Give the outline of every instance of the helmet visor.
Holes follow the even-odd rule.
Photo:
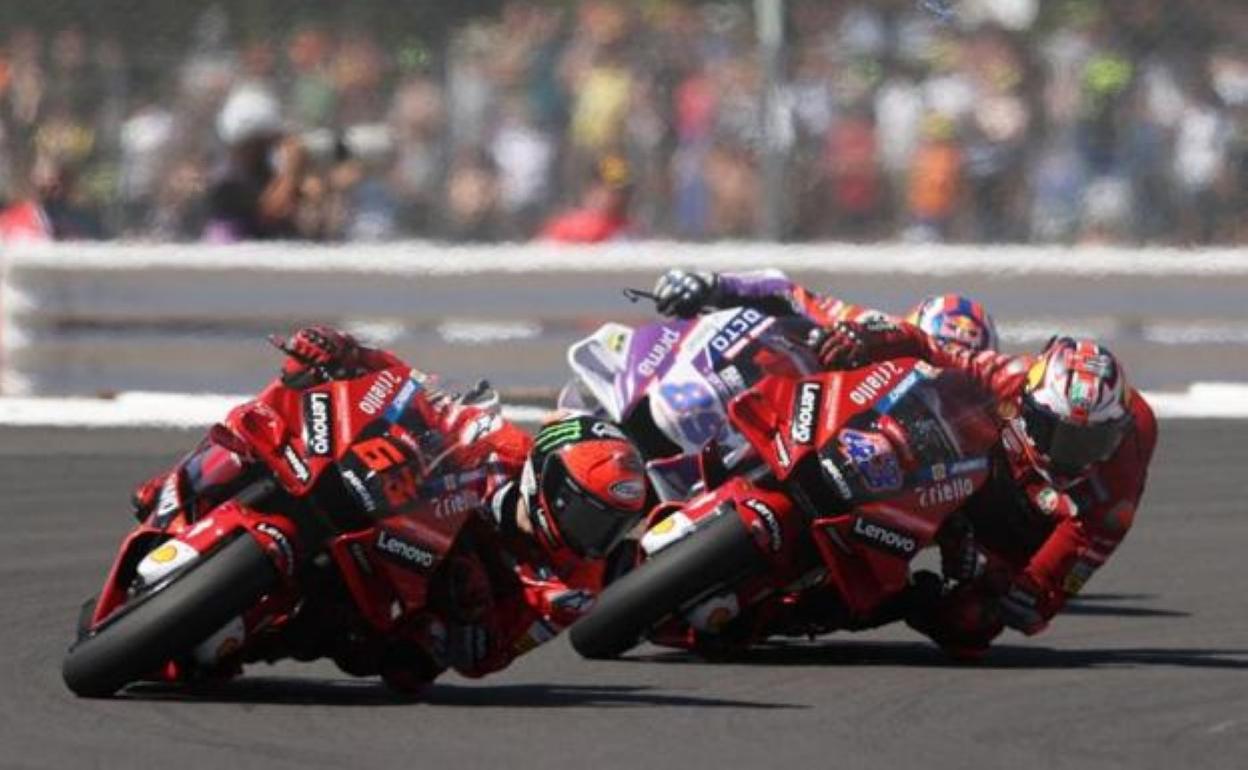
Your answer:
[[[546,458],[542,475],[541,490],[541,502],[546,513],[553,521],[566,545],[581,555],[592,558],[602,558],[624,537],[640,517],[640,513],[615,508],[599,500],[573,480],[560,456],[555,452]]]
[[[1029,436],[1038,450],[1048,458],[1054,470],[1069,475],[1079,475],[1091,465],[1109,459],[1117,449],[1130,423],[1129,418],[1086,425],[1075,425],[1063,420],[1057,415],[1029,398],[1024,398],[1022,414]]]

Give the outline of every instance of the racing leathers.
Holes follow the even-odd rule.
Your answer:
[[[1131,388],[1127,400],[1132,426],[1109,459],[1090,465],[1077,478],[1062,477],[1049,470],[1028,439],[1021,415],[1022,399],[1035,358],[941,345],[909,323],[891,328],[850,332],[851,352],[835,351],[849,365],[914,354],[938,366],[965,370],[995,400],[1002,433],[992,459],[992,471],[986,487],[970,499],[963,509],[978,547],[986,555],[986,563],[972,568],[973,577],[920,617],[911,623],[954,654],[976,655],[1007,625],[1029,635],[1038,634],[1109,558],[1130,529],[1144,491],[1148,467],[1158,438],[1154,413],[1140,393]]]

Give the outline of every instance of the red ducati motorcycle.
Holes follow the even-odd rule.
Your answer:
[[[84,605],[76,640],[63,661],[63,680],[78,696],[105,697],[138,680],[178,681],[234,670],[246,660],[299,655],[300,627],[315,627],[316,635],[365,648],[364,640],[383,640],[444,599],[439,570],[454,549],[470,547],[480,520],[473,514],[487,483],[485,470],[460,471],[444,461],[452,449],[438,431],[428,431],[424,375],[397,365],[359,377],[294,390],[276,380],[255,399],[236,408],[169,477],[149,515],[124,540],[99,595]],[[304,647],[302,660],[332,653],[324,647]],[[263,652],[282,639],[280,654]]]
[[[683,631],[717,633],[771,601],[816,599],[823,631],[872,625],[871,618],[909,586],[911,559],[934,540],[952,514],[986,481],[989,453],[999,434],[988,398],[961,372],[937,369],[917,359],[897,359],[853,370],[800,377],[769,376],[728,403],[729,420],[753,448],[744,463],[726,470],[715,447],[705,447],[701,455],[704,491],[681,505],[652,512],[642,539],[638,566],[608,586],[591,613],[570,629],[572,646],[586,658],[619,656],[646,637],[662,643]]]

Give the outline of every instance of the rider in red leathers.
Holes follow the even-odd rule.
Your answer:
[[[448,668],[475,678],[507,666],[515,657],[552,638],[590,608],[602,585],[607,555],[640,517],[647,497],[641,457],[616,426],[604,421],[579,416],[553,422],[532,438],[496,412],[427,387],[410,404],[425,432],[420,441],[447,448],[440,467],[460,472],[485,471],[478,522],[467,541],[446,557],[430,595],[440,598],[417,622],[385,640],[348,631],[337,609],[311,611],[283,638],[258,652],[258,659],[332,657],[346,672],[359,675],[381,674],[389,684],[404,691],[417,691]],[[248,478],[251,466],[219,425],[205,442],[171,472],[154,477],[136,492],[135,503],[139,518],[193,500],[204,509],[216,505]],[[307,327],[278,345],[288,354],[281,373],[287,387],[304,387],[329,379],[351,377],[403,363],[389,352],[360,346],[350,335],[325,327]]]
[[[945,559],[946,576],[963,582],[934,605],[908,620],[956,657],[980,657],[1005,626],[1032,635],[1041,632],[1112,554],[1131,527],[1144,490],[1148,467],[1157,441],[1157,427],[1153,412],[1141,394],[1127,383],[1120,364],[1105,348],[1090,340],[1055,337],[1038,356],[1013,356],[941,345],[910,324],[847,324],[832,327],[818,348],[824,365],[842,368],[895,357],[918,356],[938,366],[963,369],[994,396],[1003,430],[989,483],[964,509],[985,562],[968,559],[955,566]]]

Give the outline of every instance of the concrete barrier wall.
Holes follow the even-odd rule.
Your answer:
[[[225,247],[106,244],[11,248],[4,250],[0,363],[5,393],[80,394],[129,389],[246,392],[267,379],[277,360],[262,338],[314,321],[345,326],[410,358],[416,365],[466,381],[485,374],[507,388],[551,388],[566,376],[562,350],[605,320],[641,322],[651,309],[625,301],[618,290],[625,286],[647,287],[669,265],[724,271],[777,266],[810,287],[899,313],[925,294],[958,290],[982,300],[994,312],[1008,344],[1033,346],[1057,330],[1106,338],[1149,386],[1162,387],[1203,379],[1248,379],[1248,253],[1241,249],[1204,251],[998,247],[729,244],[697,245],[647,242],[580,249],[539,245],[455,247],[424,243],[360,246],[249,245]]]

